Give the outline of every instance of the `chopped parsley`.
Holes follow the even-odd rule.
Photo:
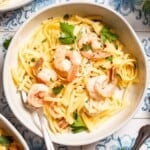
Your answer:
[[[62,85],[57,86],[52,89],[55,94],[59,94],[64,87],[64,85],[60,84]]]
[[[83,44],[82,48],[79,50],[83,51],[87,51],[91,50],[91,45],[87,44]]]
[[[121,75],[117,73],[118,74],[116,74],[118,78],[122,79]]]
[[[105,58],[107,60],[111,62],[113,61],[113,56],[109,56]]]
[[[111,32],[109,28],[105,27],[103,27],[100,34],[101,35],[101,39],[104,44],[107,39],[110,43],[111,42],[115,41],[119,38],[118,37],[115,33]]]
[[[107,69],[103,66],[99,66],[100,69],[105,70]]]
[[[34,57],[33,59],[32,57],[31,62],[35,62],[36,61]]]
[[[0,138],[0,145],[8,145],[13,142],[13,138],[11,136],[7,136],[1,135]]]
[[[53,82],[53,80],[54,79],[50,78],[50,81]]]
[[[46,42],[46,39],[44,39],[43,38],[42,43]]]
[[[145,0],[145,1],[143,5],[142,9],[145,13],[145,14],[150,12],[150,1],[149,0]]]
[[[8,48],[12,39],[12,37],[10,37],[10,38],[5,40],[3,44],[3,46],[5,49],[9,49]]]
[[[118,45],[116,43],[115,48],[118,49]]]
[[[75,111],[73,115],[75,120],[73,124],[70,125],[70,126],[72,130],[72,132],[76,133],[81,132],[85,130],[87,130],[87,128],[81,117],[82,116],[78,116],[80,115],[76,112]]]
[[[72,47],[68,50],[73,51],[75,49]]]
[[[59,38],[60,42],[64,44],[73,44],[75,42],[76,36],[73,35],[73,33],[75,26],[64,22],[62,23],[60,23],[60,27],[62,32]]]

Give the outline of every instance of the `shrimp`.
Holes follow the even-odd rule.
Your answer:
[[[49,85],[50,81],[56,81],[57,80],[57,76],[56,72],[52,69],[45,67],[43,67],[44,60],[42,59],[44,58],[40,58],[35,64],[33,68],[32,69],[33,73],[39,81],[40,81],[48,85]]]
[[[109,81],[107,76],[105,75],[101,75],[103,76],[99,76],[96,81],[95,84],[94,89],[95,87],[95,90],[100,96],[105,97],[111,97],[113,94],[116,88],[116,80],[114,80],[110,82]]]
[[[51,80],[52,81],[56,81],[57,79],[57,75],[55,71],[51,69],[45,68],[43,68],[38,72],[37,77],[38,79],[46,84],[49,84]]]
[[[67,47],[63,46],[61,46],[57,48],[56,51],[54,58],[54,65],[57,71],[58,70],[60,72],[61,76],[65,76],[63,75],[67,74],[66,80],[70,82],[71,81],[75,78],[78,71],[79,66],[81,63],[81,57],[80,53],[76,52],[78,51],[72,50],[74,51],[67,50]]]
[[[109,77],[105,75],[97,76],[89,79],[88,83],[87,84],[87,89],[89,93],[90,97],[91,97],[96,100],[102,100],[106,98],[108,98],[112,96],[116,88],[117,80],[115,77],[115,68],[112,67],[111,71],[110,69],[110,73]]]
[[[47,95],[48,95],[49,91],[49,90],[48,86],[47,86],[43,84],[34,84],[29,91],[27,98],[27,103],[32,106],[36,108],[39,108],[43,106],[44,96]]]
[[[59,120],[58,118],[58,126],[63,129],[67,128],[69,124],[68,124],[64,118],[60,118]]]
[[[43,58],[39,58],[39,59],[31,69],[33,73],[34,76],[36,76],[41,69],[43,65],[44,61],[44,59]]]
[[[95,89],[101,96],[106,97],[111,97],[113,94],[116,88],[117,84],[116,72],[116,68],[114,66],[109,70],[109,74],[107,78],[106,79],[106,75],[104,79],[104,76],[103,79],[101,79],[99,78],[96,83],[95,85]]]
[[[81,51],[81,55],[87,58],[87,59],[96,60],[103,59],[107,57],[111,56],[111,54],[105,52],[99,51],[92,52],[91,50],[89,51]]]
[[[100,38],[99,39],[96,33],[87,33],[85,34],[81,37],[81,38],[78,43],[78,45],[80,49],[83,48],[84,45],[91,45],[91,48],[94,50],[100,49],[102,44],[101,45]]]
[[[79,40],[78,45],[81,50],[82,48],[81,55],[89,59],[97,60],[98,59],[102,59],[107,57],[111,55],[110,54],[105,52],[102,52],[101,50],[102,45],[98,36],[96,35],[98,34],[92,33],[86,33],[88,34],[84,34],[84,36],[81,36],[83,37]],[[86,46],[88,46],[88,51],[86,50]]]
[[[102,111],[108,110],[110,106],[109,101],[96,101],[91,99],[87,101],[84,105],[85,110],[88,115],[91,116],[96,116],[97,115]]]
[[[102,98],[97,92],[96,90],[95,92],[95,84],[98,77],[92,77],[94,78],[90,78],[88,81],[87,86],[86,84],[87,90],[88,92],[90,97],[96,100],[101,100]]]
[[[57,102],[55,101],[51,101],[48,103],[47,104],[49,108],[49,111],[52,117],[58,119],[62,118],[63,117],[62,114],[61,114],[55,109],[59,107]]]

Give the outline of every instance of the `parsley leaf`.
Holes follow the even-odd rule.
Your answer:
[[[74,119],[75,119],[74,123],[69,126],[72,128],[72,132],[76,133],[81,132],[88,129],[87,128],[85,125],[85,124],[82,119],[80,115],[79,117],[79,114],[77,112],[74,112],[73,116],[74,114]]]
[[[5,40],[3,44],[3,47],[6,49],[8,49],[10,43],[12,39],[12,37],[10,37],[10,38]]]
[[[101,39],[104,44],[107,39],[109,42],[112,42],[118,39],[118,37],[115,33],[111,32],[109,28],[105,27],[103,27],[101,31]]]
[[[60,86],[57,86],[52,89],[55,94],[59,94],[64,87],[65,86],[61,84]]]
[[[31,62],[35,62],[36,61],[34,57],[33,59],[32,57]]]
[[[113,61],[113,56],[109,56],[105,58],[107,60],[111,62]]]
[[[73,44],[75,40],[75,38],[71,37],[61,37],[58,39],[62,42],[60,43],[67,44]]]
[[[65,33],[70,34],[68,35],[73,35],[74,27],[75,26],[64,22],[62,23],[60,23],[61,30]]]
[[[8,145],[13,142],[13,138],[11,136],[7,136],[1,135],[0,138],[0,145]]]
[[[150,1],[149,0],[145,0],[144,4],[143,5],[142,9],[145,13],[149,13],[150,11]]]
[[[60,23],[60,27],[62,32],[59,38],[60,42],[64,44],[73,44],[74,43],[76,38],[73,34],[74,29],[74,25],[69,24],[64,22],[65,23]]]
[[[41,41],[42,43],[46,42],[46,39],[44,39]]]
[[[87,51],[91,50],[91,45],[87,44],[83,44],[82,48],[79,50],[84,51],[84,50]]]

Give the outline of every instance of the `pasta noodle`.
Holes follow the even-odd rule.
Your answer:
[[[63,17],[57,17],[51,18],[43,22],[38,28],[27,43],[25,43],[19,51],[18,56],[18,67],[12,69],[12,77],[16,86],[19,91],[25,91],[28,95],[27,100],[29,104],[35,107],[43,107],[44,112],[49,124],[50,128],[54,133],[67,131],[78,132],[85,130],[90,131],[94,129],[96,125],[105,121],[127,106],[126,94],[129,88],[129,85],[133,84],[137,78],[137,63],[135,58],[131,54],[124,52],[124,48],[114,31],[102,23],[101,18],[102,17],[96,16],[83,17],[75,15],[66,15]],[[123,91],[125,93],[118,98],[116,93]]]
[[[9,2],[9,0],[0,0],[0,7],[2,7],[8,4]]]

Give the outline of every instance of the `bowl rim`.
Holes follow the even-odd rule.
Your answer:
[[[5,118],[1,113],[0,116],[0,122],[2,119],[2,121],[6,126],[6,128],[9,128],[12,132],[13,133],[15,134],[19,141],[22,146],[27,150],[29,150],[29,148],[25,140],[21,134],[12,124],[7,118],[6,120],[6,116]]]
[[[144,50],[140,41],[135,32],[127,20],[120,14],[116,11],[109,7],[103,4],[99,4],[92,2],[65,2],[63,3],[57,3],[47,6],[36,12],[29,18],[23,23],[15,35],[11,42],[9,47],[4,61],[3,70],[3,77],[2,82],[3,80],[4,93],[7,101],[12,111],[18,120],[24,125],[31,131],[37,135],[41,137],[43,137],[41,133],[39,134],[26,125],[25,125],[23,120],[19,115],[14,112],[14,108],[10,105],[9,96],[4,92],[8,90],[7,89],[5,82],[5,75],[7,72],[6,66],[8,57],[7,53],[8,54],[11,48],[12,43],[14,43],[14,42],[18,36],[27,24],[31,21],[36,17],[41,14],[50,9],[64,6],[68,5],[72,5],[76,4],[81,5],[92,5],[95,7],[103,8],[108,11],[112,13],[118,17],[126,25],[134,37],[137,42],[137,43],[140,48],[141,52],[143,55],[145,67],[146,74],[145,75],[145,87],[144,87],[142,95],[138,104],[136,108],[125,121],[121,123],[114,129],[110,132],[101,136],[101,139],[97,138],[99,137],[94,137],[85,142],[81,140],[81,141],[77,143],[69,142],[68,141],[64,142],[57,141],[57,140],[52,138],[52,140],[53,142],[65,145],[72,146],[85,145],[93,143],[99,140],[101,140],[114,133],[120,129],[131,120],[132,117],[134,116],[142,102],[146,93],[146,90],[148,86],[148,72],[147,65],[148,67],[146,55],[144,52]]]
[[[23,1],[18,4],[17,3],[14,5],[13,6],[9,5],[6,7],[1,7],[0,9],[0,13],[3,13],[11,10],[15,10],[21,7],[26,5],[31,2],[33,1],[31,0],[25,0],[27,1]]]

